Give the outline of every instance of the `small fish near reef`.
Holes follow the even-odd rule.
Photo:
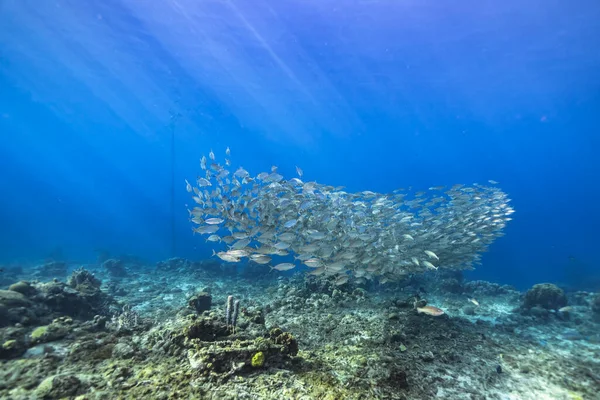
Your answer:
[[[478,301],[474,298],[468,298],[468,301],[475,305],[477,307],[481,306],[480,305]]]
[[[417,307],[416,309],[419,314],[424,314],[432,316],[440,316],[446,313],[442,309],[432,306],[425,306],[423,307]]]

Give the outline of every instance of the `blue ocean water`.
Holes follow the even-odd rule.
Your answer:
[[[230,146],[233,166],[241,165],[254,175],[276,164],[283,176],[295,176],[295,165],[302,167],[307,179],[360,191],[390,192],[399,187],[419,188],[494,180],[509,194],[516,211],[502,238],[497,240],[483,259],[483,265],[468,276],[524,287],[543,281],[599,290],[600,274],[597,246],[600,217],[597,209],[600,88],[600,6],[597,2],[515,1],[455,4],[432,1],[264,1],[148,2],[113,0],[100,2],[0,0],[0,262],[33,261],[60,253],[70,260],[93,260],[100,248],[157,261],[174,255],[194,259],[209,257],[212,249],[191,232],[186,206],[190,201],[184,182],[200,174],[199,158],[212,149],[220,155]]]

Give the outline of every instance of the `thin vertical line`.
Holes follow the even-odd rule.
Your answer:
[[[171,191],[170,196],[171,230],[171,257],[175,257],[175,198],[175,142],[174,138],[175,132],[175,125],[174,120],[172,120],[171,127]]]

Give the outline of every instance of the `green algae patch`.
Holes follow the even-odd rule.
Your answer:
[[[42,342],[45,337],[47,337],[48,333],[48,326],[41,326],[37,328],[30,334],[31,341],[35,343]]]
[[[263,352],[262,351],[258,351],[252,358],[251,363],[252,367],[258,368],[264,366],[265,360],[265,356]]]

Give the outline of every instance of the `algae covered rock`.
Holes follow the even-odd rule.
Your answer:
[[[15,323],[27,324],[30,320],[36,318],[32,310],[32,302],[22,294],[16,291],[8,290],[0,290],[0,327],[6,326]]]
[[[195,340],[187,355],[191,367],[203,375],[223,374],[224,377],[237,372],[265,366],[276,366],[285,364],[290,358],[290,356],[297,353],[297,349],[290,349],[287,344],[277,344],[272,339],[260,338],[252,340],[230,340],[207,342]]]
[[[107,305],[112,301],[110,297],[101,291],[96,282],[86,281],[78,285],[74,288],[62,282],[55,281],[36,285],[37,293],[34,299],[37,303],[44,304],[54,312],[64,315],[86,319],[90,319],[97,315],[107,314]],[[78,282],[79,278],[77,277],[71,280],[72,283]]]
[[[243,308],[242,311],[242,315],[249,321],[255,324],[262,325],[264,325],[265,321],[263,309],[259,307],[249,307],[247,308]]]
[[[94,276],[94,274],[82,267],[73,272],[67,282],[69,286],[79,291],[83,291],[87,292],[94,291],[99,289],[101,285],[101,281]]]
[[[24,295],[25,296],[30,296],[35,294],[36,292],[35,288],[28,282],[26,281],[20,281],[11,285],[10,284],[9,290],[12,291],[18,292]]]
[[[199,319],[194,321],[184,328],[184,335],[188,340],[197,339],[204,341],[213,341],[225,336],[229,335],[230,332],[228,328],[224,323],[207,319]]]
[[[17,357],[24,353],[27,348],[22,340],[12,339],[7,339],[2,342],[0,349],[0,359],[7,359]]]
[[[47,378],[42,381],[35,390],[35,398],[42,399],[54,399],[74,397],[85,393],[89,386],[76,376],[72,375],[55,375]]]
[[[119,359],[130,359],[135,355],[136,351],[134,347],[130,344],[125,342],[119,342],[113,347],[112,352],[112,357]]]
[[[540,307],[549,310],[557,310],[567,305],[567,298],[563,290],[554,284],[546,283],[541,284],[537,284],[527,291],[524,298],[523,308],[528,309],[535,307]]]
[[[36,344],[49,342],[61,339],[69,334],[71,328],[70,324],[70,320],[62,318],[54,320],[51,324],[43,326],[38,327],[32,331],[29,337],[32,343]]]
[[[293,356],[297,355],[299,349],[297,340],[293,337],[291,333],[282,331],[280,328],[275,328],[270,331],[269,335],[271,339],[276,344],[283,346],[282,351],[286,354]]]
[[[204,376],[217,376],[225,378],[240,371],[273,366],[282,366],[289,363],[298,352],[298,344],[296,339],[289,333],[278,328],[272,329],[270,333],[251,338],[246,334],[234,336],[224,323],[214,320],[209,317],[204,318],[193,316],[183,329],[183,335],[179,334],[174,335],[172,340],[187,350],[187,358],[192,369]],[[179,341],[178,337],[184,339]]]
[[[31,303],[23,294],[16,291],[10,290],[0,290],[0,304],[8,308],[26,307],[30,305]]]

